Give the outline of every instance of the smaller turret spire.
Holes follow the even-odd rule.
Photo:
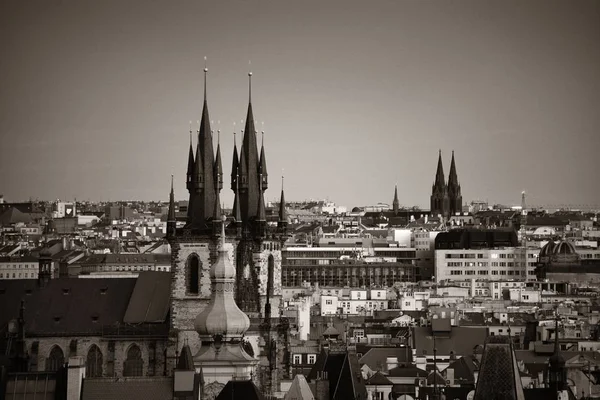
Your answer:
[[[395,187],[393,203],[393,211],[395,215],[397,215],[399,211],[399,201],[398,196],[397,185],[396,183]]]
[[[175,236],[176,226],[175,206],[174,193],[174,185],[173,181],[174,179],[172,174],[171,176],[171,188],[169,200],[169,204],[167,220],[167,238],[171,238],[171,237]]]
[[[239,182],[236,180],[235,194],[233,208],[233,215],[234,219],[237,224],[241,223],[242,220],[240,203],[239,192]],[[238,169],[236,169],[235,172],[236,176],[238,173]]]
[[[261,149],[259,159],[259,174],[261,178],[261,182],[262,186],[261,192],[267,190],[268,186],[268,177],[266,161],[266,157],[264,147],[264,131],[262,131],[262,138]]]
[[[257,217],[257,221],[264,222],[266,221],[266,215],[264,199],[264,192],[262,186],[263,179],[263,175],[261,174],[258,176],[260,177],[259,184],[259,200]]]
[[[287,215],[285,199],[284,190],[284,177],[283,172],[282,170],[281,183],[281,194],[279,208],[279,219],[278,224],[280,228],[284,228],[287,224]]]

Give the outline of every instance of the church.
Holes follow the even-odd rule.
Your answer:
[[[290,378],[288,323],[280,314],[281,290],[281,249],[287,237],[287,220],[283,187],[277,225],[269,226],[266,220],[264,193],[269,187],[265,147],[258,147],[251,97],[251,72],[248,77],[249,101],[240,148],[234,143],[230,187],[235,197],[231,215],[223,215],[219,194],[223,188],[223,171],[220,142],[214,150],[206,90],[207,68],[204,72],[204,100],[196,147],[190,141],[186,182],[189,198],[188,214],[184,224],[178,226],[175,216],[174,191],[172,181],[167,226],[167,239],[171,247],[171,272],[141,272],[137,278],[51,278],[50,257],[47,251],[40,252],[38,280],[12,280],[0,282],[0,327],[3,333],[0,339],[0,392],[12,388],[31,392],[34,372],[39,379],[53,380],[53,384],[45,385],[43,390],[65,390],[62,377],[66,364],[85,366],[82,394],[93,389],[92,378],[104,379],[99,391],[111,391],[110,385],[151,377],[154,385],[162,385],[172,391],[178,387],[178,375],[185,374],[198,386],[203,399],[215,399],[229,382],[245,382],[266,396],[276,391],[281,380]]]

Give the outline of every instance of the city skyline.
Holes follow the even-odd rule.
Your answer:
[[[230,3],[220,5],[185,2],[173,6],[158,2],[3,3],[0,41],[10,56],[1,65],[0,130],[3,140],[0,164],[4,172],[0,185],[6,199],[23,200],[30,197],[93,200],[166,200],[173,174],[177,199],[186,200],[185,177],[190,119],[195,131],[202,109],[204,56],[208,64],[208,102],[213,131],[221,130],[221,147],[225,178],[230,175],[234,122],[239,147],[248,98],[248,70],[253,72],[253,107],[259,133],[264,129],[270,188],[265,200],[277,200],[284,168],[287,199],[328,198],[347,207],[391,201],[396,182],[401,205],[427,207],[440,148],[447,180],[453,149],[465,201],[487,198],[497,203],[519,204],[521,191],[526,190],[530,204],[598,204],[598,190],[594,184],[600,128],[600,48],[599,2],[512,2],[441,3],[379,2],[376,7],[356,2],[315,3],[318,14],[307,4]],[[229,206],[234,194],[226,187],[220,199]]]

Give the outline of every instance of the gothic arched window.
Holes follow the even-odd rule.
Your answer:
[[[64,354],[61,348],[55,345],[52,348],[46,361],[46,371],[52,372],[57,371],[63,366],[64,362]]]
[[[189,294],[193,294],[195,295],[199,294],[199,288],[200,274],[201,262],[196,254],[193,254],[188,257],[187,264],[187,286],[187,290]]]
[[[135,343],[129,347],[127,353],[127,357],[124,363],[123,376],[143,376],[143,361],[141,351],[139,347]]]
[[[274,259],[273,255],[269,255],[268,260],[268,276],[267,287],[268,293],[267,293],[269,297],[273,296],[274,276]]]
[[[103,368],[102,370],[103,362],[103,357],[102,353],[98,347],[98,346],[94,344],[90,348],[87,355],[86,364],[86,376],[91,377],[102,377],[103,373]]]

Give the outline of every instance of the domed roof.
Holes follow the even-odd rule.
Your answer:
[[[211,281],[213,288],[210,301],[205,310],[196,317],[194,326],[197,332],[202,336],[210,336],[221,335],[225,338],[241,338],[251,325],[248,317],[237,305],[234,298],[235,269],[231,261],[228,256],[228,251],[225,247],[225,238],[224,225],[225,219],[223,216],[221,243],[215,264],[211,267],[210,274]]]
[[[539,254],[539,257],[548,257],[552,255],[554,251],[554,249],[556,245],[554,241],[552,240],[551,240],[545,244],[542,248]]]
[[[564,255],[577,254],[575,248],[571,242],[565,241],[564,240],[560,242],[554,247],[554,249],[553,253],[558,255],[559,254]]]

